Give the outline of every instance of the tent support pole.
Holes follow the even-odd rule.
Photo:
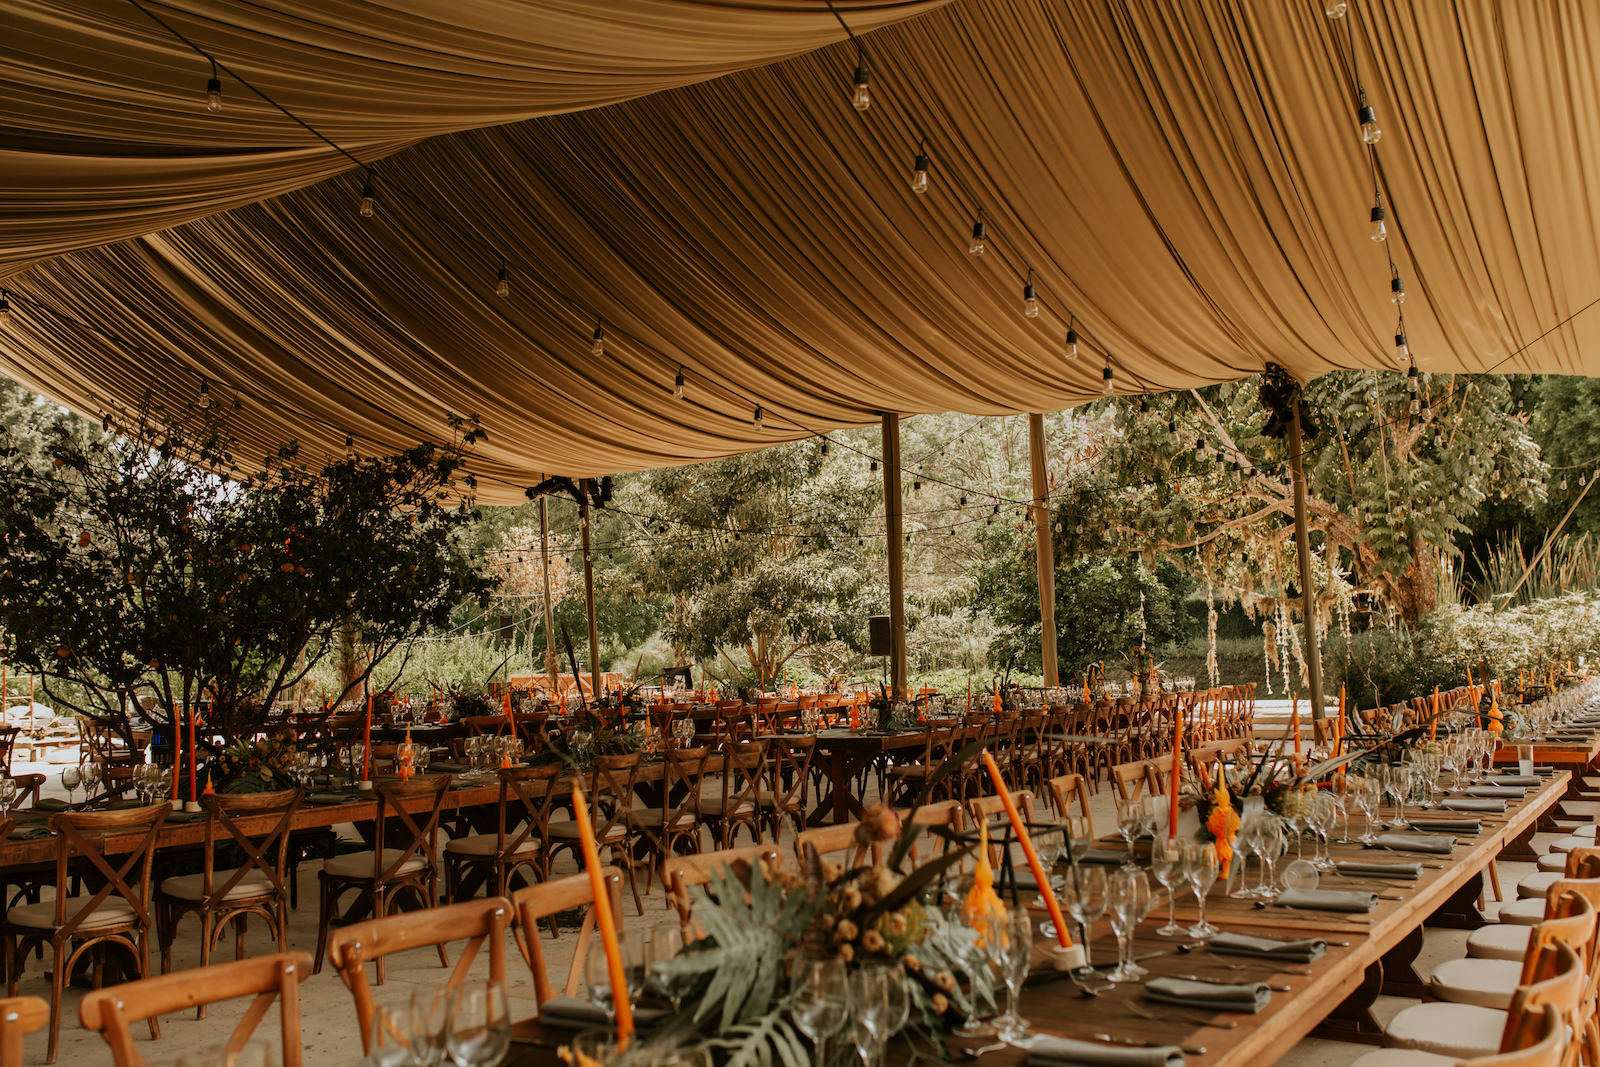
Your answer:
[[[882,436],[881,447],[883,468],[891,633],[890,673],[892,698],[898,700],[907,699],[907,674],[904,587],[904,541],[901,487],[899,420],[898,414],[885,414],[882,418]]]
[[[557,678],[558,660],[554,635],[554,616],[549,569],[549,541],[548,502],[546,496],[541,496],[539,502],[543,591],[543,610],[546,635],[545,670],[548,677],[552,697],[557,696],[559,691]]]
[[[592,689],[592,698],[597,704],[601,697],[601,671],[598,656],[598,634],[593,580],[590,532],[590,507],[587,483],[580,506],[580,522],[582,541],[583,564]]]
[[[1052,528],[1048,504],[1049,492],[1045,453],[1045,433],[1042,413],[1028,415],[1029,442],[1032,482],[1032,514],[1035,530],[1037,578],[1039,591],[1042,643],[1042,670],[1044,687],[1052,689],[1059,687]]]
[[[1303,605],[1305,661],[1309,678],[1312,716],[1315,722],[1326,718],[1320,658],[1320,642],[1315,612],[1316,598],[1312,577],[1306,503],[1306,482],[1303,464],[1303,440],[1297,400],[1291,407],[1291,416],[1287,421],[1287,428],[1293,496],[1295,535]]]

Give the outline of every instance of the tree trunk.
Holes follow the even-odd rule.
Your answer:
[[[358,653],[359,645],[358,627],[354,620],[347,620],[339,625],[336,635],[340,687],[339,700],[350,693],[362,676],[363,668],[361,657]]]
[[[1412,546],[1412,559],[1406,570],[1392,582],[1392,601],[1406,624],[1412,625],[1437,607],[1437,559],[1433,549],[1420,539],[1416,539]]]

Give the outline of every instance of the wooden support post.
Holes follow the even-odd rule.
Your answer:
[[[545,658],[545,670],[548,677],[552,700],[559,694],[558,677],[559,664],[554,635],[554,613],[549,568],[549,543],[548,502],[546,496],[541,496],[539,502],[539,512],[541,536],[541,558],[543,585],[543,611],[547,642]]]
[[[586,479],[583,484],[583,498],[580,504],[580,520],[586,607],[592,687],[591,697],[597,704],[601,697],[601,668],[599,663],[598,634],[593,580],[590,526],[590,497],[592,482]]]
[[[882,420],[882,441],[881,446],[884,481],[888,574],[890,597],[890,627],[891,633],[890,678],[893,698],[899,700],[908,698],[904,590],[904,538],[901,490],[899,420],[898,414],[885,414]]]
[[[1055,601],[1052,524],[1049,508],[1049,492],[1045,453],[1045,434],[1042,414],[1029,414],[1029,441],[1032,477],[1032,516],[1035,529],[1037,574],[1041,615],[1043,684],[1047,689],[1059,686],[1057,655],[1057,632],[1055,618]]]
[[[1312,717],[1315,722],[1326,718],[1320,658],[1320,641],[1316,617],[1316,597],[1311,568],[1308,525],[1306,511],[1306,483],[1303,465],[1303,439],[1296,397],[1287,427],[1293,498],[1296,545],[1303,603],[1303,638],[1307,671],[1309,677]]]

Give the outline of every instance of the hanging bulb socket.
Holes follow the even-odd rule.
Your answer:
[[[1405,302],[1406,296],[1406,292],[1404,283],[1396,271],[1391,280],[1391,302],[1397,305],[1401,305]]]
[[[346,434],[344,441],[344,456],[347,461],[354,461],[357,457],[352,434]]]
[[[1370,238],[1375,242],[1386,242],[1387,232],[1385,223],[1386,215],[1386,210],[1381,202],[1376,202],[1372,208],[1370,214]]]
[[[209,409],[212,405],[212,399],[210,396],[209,383],[208,379],[202,377],[199,389],[199,396],[197,400],[197,407],[203,410]]]
[[[365,218],[372,218],[375,214],[375,195],[373,187],[369,181],[362,185],[359,203],[359,214]]]
[[[1023,287],[1023,312],[1026,318],[1032,319],[1038,317],[1040,312],[1040,305],[1036,295],[1035,286],[1030,282]]]
[[[878,459],[872,459],[869,464],[869,472],[876,473],[880,470]]]
[[[1197,437],[1195,441],[1194,449],[1197,457],[1203,457],[1207,451],[1207,446],[1202,438]]]
[[[591,355],[598,357],[604,355],[604,346],[605,340],[603,327],[603,323],[598,323],[592,336]]]
[[[8,290],[0,289],[0,325],[9,325],[12,314],[12,309]]]
[[[1404,362],[1410,358],[1410,353],[1405,332],[1401,330],[1394,335],[1395,353],[1395,358],[1397,362]],[[1414,372],[1414,364],[1412,369]]]
[[[820,453],[824,456],[828,455],[830,451],[830,442],[825,436],[821,440]]]
[[[673,392],[676,399],[683,399],[685,394],[685,377],[683,372],[680,368],[675,375]]]
[[[1075,323],[1069,323],[1069,327],[1065,339],[1065,359],[1072,360],[1077,357],[1079,336],[1075,328]]]
[[[969,245],[969,253],[973,255],[983,255],[987,250],[987,240],[985,223],[980,219],[973,225],[972,236]]]
[[[910,187],[915,194],[920,195],[925,194],[929,187],[929,170],[932,162],[920,147],[915,159]]]
[[[869,72],[864,57],[859,62],[852,79],[852,105],[855,110],[864,112],[871,107],[870,82]]]
[[[1178,432],[1178,424],[1176,418],[1174,417],[1169,419],[1168,424],[1168,428],[1169,434],[1176,436]]]
[[[764,413],[762,405],[756,405],[753,416],[753,425],[754,429],[759,431],[764,429]]]
[[[496,295],[501,298],[507,298],[510,294],[510,288],[509,275],[507,267],[503,265],[499,268],[497,275],[495,290]]]
[[[211,76],[207,82],[206,89],[207,109],[211,114],[219,113],[223,108],[222,86],[213,63]]]
[[[1324,0],[1324,13],[1330,20],[1336,20],[1344,17],[1348,9],[1348,0]]]
[[[1102,377],[1102,390],[1105,395],[1111,395],[1114,390],[1114,370],[1109,360],[1103,368]]]
[[[1360,102],[1358,108],[1358,118],[1363,142],[1369,145],[1375,145],[1380,141],[1383,133],[1377,122],[1374,109],[1366,101],[1364,90],[1360,93]]]

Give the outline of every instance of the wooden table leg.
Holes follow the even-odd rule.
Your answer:
[[[1542,819],[1530,825],[1515,838],[1507,842],[1499,857],[1508,861],[1535,862],[1540,858],[1540,854],[1532,847],[1532,839],[1535,833],[1541,830]]]
[[[1417,926],[1409,930],[1404,937],[1385,953],[1381,961],[1382,981],[1382,992],[1387,995],[1420,998],[1427,993],[1427,986],[1413,966],[1423,944],[1423,926]]]
[[[1313,1035],[1330,1039],[1368,1044],[1381,1044],[1384,1032],[1383,1027],[1371,1009],[1384,986],[1384,963],[1380,960],[1369,965],[1365,970],[1361,984],[1313,1030]]]
[[[1425,926],[1474,930],[1486,924],[1488,920],[1479,907],[1478,902],[1485,892],[1484,876],[1481,871],[1477,876],[1468,880],[1455,890],[1449,898],[1424,920]]]

